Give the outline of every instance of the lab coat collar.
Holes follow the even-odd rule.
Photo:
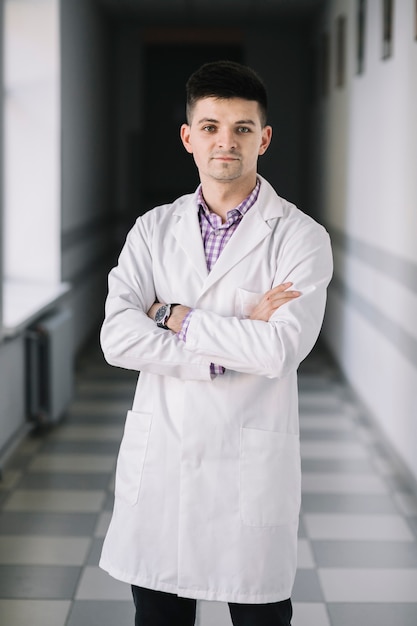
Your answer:
[[[198,208],[197,203],[198,189],[194,194],[184,197],[177,201],[174,211],[177,220],[173,229],[173,234],[204,282],[204,291],[211,286],[244,257],[250,253],[260,242],[271,233],[272,223],[283,215],[283,201],[266,180],[259,176],[261,187],[257,201],[244,217],[236,231],[222,252],[211,272],[208,273],[198,217]]]

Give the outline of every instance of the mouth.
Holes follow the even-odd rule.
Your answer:
[[[215,156],[211,158],[214,160],[216,160],[224,162],[230,162],[240,160],[240,158],[236,156]]]

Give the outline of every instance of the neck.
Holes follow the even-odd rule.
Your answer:
[[[256,185],[256,173],[253,178],[244,182],[240,181],[232,181],[224,182],[212,181],[208,184],[202,180],[202,192],[206,203],[209,209],[221,217],[224,222],[227,217],[227,212],[231,210],[237,206],[249,195]]]

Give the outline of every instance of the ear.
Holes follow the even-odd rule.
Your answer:
[[[262,130],[262,137],[260,146],[258,154],[262,155],[265,153],[269,146],[271,142],[272,136],[272,127],[270,126],[265,126]]]
[[[181,127],[180,132],[180,136],[183,144],[187,152],[191,154],[193,153],[193,151],[190,140],[190,126],[187,124],[183,124]]]

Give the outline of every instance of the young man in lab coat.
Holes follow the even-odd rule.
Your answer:
[[[266,122],[266,93],[263,84],[251,69],[231,62],[215,62],[202,66],[187,82],[187,122],[180,130],[185,149],[193,156],[202,182],[196,192],[140,216],[128,236],[117,266],[110,272],[106,314],[101,337],[105,357],[112,365],[141,371],[132,409],[128,413],[117,465],[114,512],[104,545],[100,565],[114,577],[131,584],[136,608],[136,626],[193,626],[197,599],[228,602],[234,626],[290,626],[292,610],[290,597],[296,570],[296,549],[301,487],[297,390],[297,367],[314,346],[322,323],[332,264],[328,233],[289,202],[279,197],[269,183],[257,174],[257,159],[267,151],[273,132]]]

